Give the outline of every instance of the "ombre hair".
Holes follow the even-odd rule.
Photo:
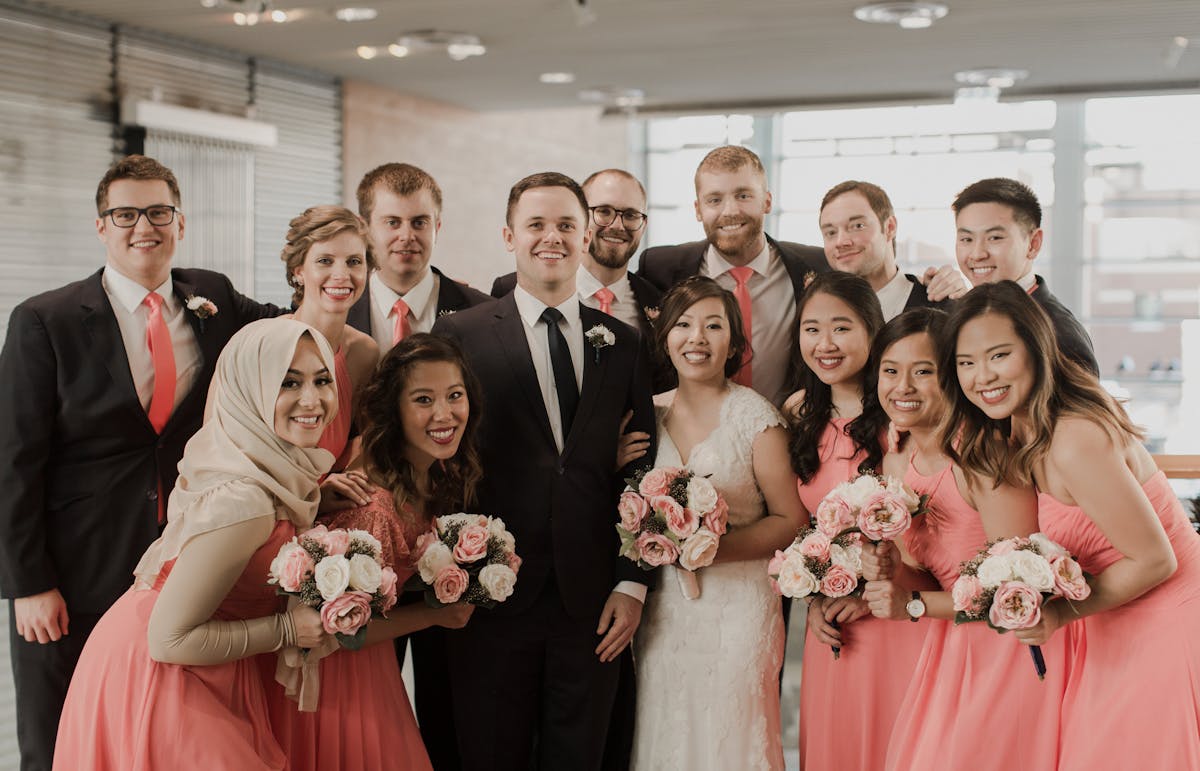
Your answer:
[[[1015,282],[1005,281],[977,286],[956,302],[939,341],[939,381],[949,400],[949,414],[941,437],[942,451],[967,472],[1016,486],[1032,485],[1034,469],[1049,451],[1056,422],[1065,417],[1079,417],[1092,421],[1116,437],[1141,440],[1143,436],[1124,411],[1100,385],[1096,376],[1079,364],[1060,353],[1052,322],[1039,305]],[[993,420],[967,398],[957,379],[957,343],[960,332],[967,323],[990,313],[1008,319],[1026,350],[1033,369],[1033,384],[1024,406],[1031,429],[1031,439],[1019,446],[1012,445],[1012,417]]]
[[[744,324],[737,301],[733,294],[708,277],[694,276],[683,281],[671,288],[661,300],[661,313],[655,323],[654,340],[655,353],[662,367],[674,371],[667,348],[668,335],[679,319],[687,310],[701,300],[715,298],[720,299],[729,322],[730,340],[728,356],[723,368],[726,378],[732,377],[740,368],[749,343],[746,337]]]
[[[362,239],[368,272],[374,270],[377,266],[367,225],[360,217],[344,207],[329,205],[322,205],[309,208],[289,222],[289,229],[286,235],[286,243],[281,253],[281,259],[285,265],[287,284],[293,288],[292,303],[298,306],[304,297],[304,286],[298,282],[294,274],[303,265],[309,251],[314,245],[328,241],[346,231],[352,231]]]
[[[417,473],[405,454],[407,442],[401,418],[400,404],[415,366],[424,363],[445,362],[457,366],[461,372],[469,406],[469,413],[458,450],[452,458],[433,464],[429,471],[428,497],[421,501],[428,516],[435,517],[463,509],[473,502],[476,488],[483,474],[477,443],[483,402],[481,385],[467,365],[459,346],[453,340],[419,332],[404,339],[388,352],[359,396],[358,423],[363,426],[363,454],[373,474],[392,494],[397,512],[404,516],[404,505],[417,497]]]
[[[865,279],[847,272],[833,271],[816,275],[808,285],[798,303],[791,344],[791,371],[788,382],[789,391],[805,390],[805,397],[793,415],[787,415],[790,425],[789,452],[793,468],[803,483],[811,480],[820,467],[819,443],[823,433],[833,416],[832,388],[820,379],[803,360],[799,342],[804,308],[817,294],[825,294],[845,302],[864,324],[868,337],[872,342],[884,324],[881,307],[874,291]],[[878,435],[887,422],[887,417],[865,412],[851,421],[844,429],[853,442],[856,451],[866,451],[867,457],[860,465],[861,471],[874,471],[883,457]],[[858,377],[865,379],[865,369]]]

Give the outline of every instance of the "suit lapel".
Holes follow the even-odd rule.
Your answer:
[[[647,315],[648,311],[658,312],[659,308],[660,298],[649,283],[642,280],[632,273],[627,273],[627,279],[639,308],[638,315],[642,332],[650,340],[653,335],[653,326],[652,319]]]
[[[445,312],[453,312],[464,309],[467,305],[466,298],[453,279],[448,278],[439,270],[431,266],[431,271],[439,277],[439,286],[436,310],[436,315],[440,316]]]
[[[594,410],[598,395],[606,373],[611,351],[595,348],[586,340],[586,331],[597,325],[604,325],[611,317],[581,304],[581,334],[585,334],[583,349],[583,379],[580,400],[570,432],[564,438],[563,458],[568,456],[578,442],[588,415]]]
[[[367,280],[363,293],[359,300],[352,306],[347,316],[347,323],[352,327],[369,335],[372,335],[371,322],[371,310],[370,281]]]
[[[534,366],[523,321],[516,307],[514,295],[510,294],[496,302],[494,330],[510,370],[530,403],[531,413],[535,418],[550,445],[554,447],[554,438]]]
[[[163,430],[164,434],[169,431],[180,415],[191,414],[190,402],[199,399],[201,411],[207,398],[207,389],[197,386],[208,383],[223,345],[216,334],[206,332],[207,323],[195,313],[187,308],[187,298],[200,295],[194,285],[182,279],[173,271],[173,292],[183,305],[183,312],[194,334],[201,356],[200,369],[188,394],[179,400]]]
[[[148,430],[154,430],[138,398],[122,336],[115,315],[101,281],[102,269],[88,279],[81,292],[82,325],[91,342],[90,348],[93,354],[101,360],[131,413],[136,415],[136,420]]]

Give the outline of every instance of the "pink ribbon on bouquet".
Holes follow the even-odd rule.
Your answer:
[[[293,646],[286,647],[279,651],[275,676],[276,681],[284,687],[286,696],[298,702],[299,712],[313,712],[317,710],[320,690],[319,661],[335,651],[340,647],[335,637],[331,636],[320,647],[306,650]],[[298,602],[297,597],[289,597],[288,606],[289,612]]]

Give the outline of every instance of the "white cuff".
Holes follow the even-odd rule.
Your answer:
[[[618,583],[615,587],[613,591],[627,595],[635,599],[644,604],[648,590],[646,585],[633,581],[626,580]]]

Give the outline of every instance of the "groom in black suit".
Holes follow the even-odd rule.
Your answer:
[[[107,251],[106,266],[88,278],[29,299],[13,309],[0,362],[0,589],[10,603],[10,645],[17,700],[17,724],[22,770],[50,769],[59,717],[74,667],[89,633],[106,609],[132,584],[132,571],[147,546],[157,538],[184,445],[200,425],[214,364],[224,344],[245,323],[280,312],[239,295],[224,275],[204,270],[171,269],[171,261],[185,226],[177,181],[171,171],[149,157],[129,156],[111,167],[98,188],[96,230]],[[146,342],[151,335],[167,358],[156,358]]]
[[[433,331],[459,340],[487,396],[480,436],[484,477],[479,489],[477,510],[503,517],[516,538],[517,552],[524,560],[514,596],[491,612],[478,611],[464,630],[448,635],[455,713],[463,765],[467,770],[599,769],[619,673],[617,659],[639,624],[649,575],[617,555],[616,504],[622,483],[614,467],[622,415],[633,409],[629,430],[654,431],[646,347],[638,331],[578,302],[575,279],[580,257],[588,244],[587,201],[577,182],[551,172],[526,177],[511,189],[503,234],[507,249],[516,255],[517,289],[503,299],[440,319]]]

